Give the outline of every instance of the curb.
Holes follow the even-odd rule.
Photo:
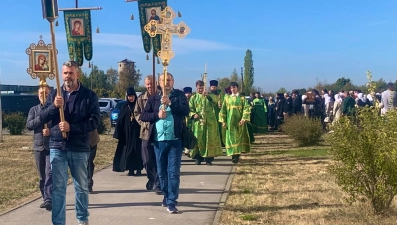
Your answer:
[[[41,198],[42,198],[41,194],[39,197],[34,197],[31,199],[27,200],[27,201],[20,204],[11,209],[8,210],[2,213],[0,213],[0,217],[11,212],[16,210],[37,200]],[[105,169],[106,169],[113,165],[112,164],[108,165],[107,165],[100,169],[94,172],[94,174]],[[67,184],[67,186],[68,186],[74,182],[72,181]]]
[[[237,168],[237,166],[232,166],[231,171],[229,176],[225,187],[222,195],[220,199],[220,202],[216,213],[214,217],[214,219],[212,225],[218,225],[220,221],[224,206],[225,206],[233,179]]]

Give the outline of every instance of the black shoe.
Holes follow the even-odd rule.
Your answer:
[[[52,209],[52,204],[50,202],[46,202],[45,205],[45,209],[49,211],[53,210]]]
[[[201,160],[197,159],[195,161],[196,166],[197,165],[201,165]]]
[[[39,207],[41,208],[45,208],[46,202],[43,202],[42,205],[41,203]]]
[[[90,186],[89,186],[88,190],[89,188],[89,193],[93,193],[93,188],[94,187]]]
[[[152,190],[154,186],[154,182],[150,181],[149,180],[146,184],[146,189],[148,190]]]
[[[141,176],[142,175],[141,170],[137,170],[136,175],[137,176]]]
[[[160,188],[161,187],[155,187],[154,189],[156,194],[158,195],[162,195],[163,194]]]
[[[128,171],[130,172],[126,175],[129,176],[135,176],[135,175],[134,171]]]
[[[212,162],[206,162],[206,165],[212,165]]]

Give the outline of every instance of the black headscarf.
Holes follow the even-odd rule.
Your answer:
[[[135,91],[133,87],[128,87],[126,93],[127,91],[127,94],[126,99],[129,106],[133,109],[137,100],[137,96]],[[127,97],[132,95],[136,97],[135,98],[134,102],[130,102]]]

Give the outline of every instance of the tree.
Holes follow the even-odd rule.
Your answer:
[[[253,58],[252,51],[249,49],[247,49],[246,54],[244,58],[244,81],[243,79],[244,84],[244,88],[243,92],[248,93],[252,88],[254,81],[254,75]]]
[[[282,87],[275,93],[287,93],[287,90],[283,87]]]
[[[89,80],[89,75],[86,73],[82,73],[81,71],[80,75],[79,80],[82,84],[84,86],[88,88],[91,88]]]
[[[106,72],[107,78],[107,82],[109,83],[112,88],[116,87],[118,80],[119,76],[118,78],[118,72],[117,70],[112,68],[111,66]]]
[[[141,75],[139,68],[138,70],[134,70],[136,69],[132,67],[127,67],[127,68],[120,72],[119,75],[119,81],[117,87],[118,92],[122,97],[126,91],[127,88],[129,87],[133,87],[135,88],[139,86],[139,81],[141,80],[142,74]]]

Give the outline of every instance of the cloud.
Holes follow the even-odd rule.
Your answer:
[[[173,51],[180,53],[187,53],[209,51],[239,50],[246,49],[242,48],[233,46],[220,42],[200,39],[189,38],[185,38],[181,39],[175,36],[173,38]],[[142,39],[140,35],[119,34],[107,33],[93,33],[93,42],[95,46],[99,46],[129,48],[135,50],[142,50],[143,48]],[[26,40],[39,40],[40,33],[34,32],[27,32],[15,34],[10,32],[0,32],[0,41],[5,42],[11,41],[15,43],[20,42],[26,43]],[[57,42],[57,46],[59,41],[61,43],[66,43],[66,36],[64,32],[56,32]],[[47,43],[46,39],[47,40],[51,40],[49,34],[42,39]]]

